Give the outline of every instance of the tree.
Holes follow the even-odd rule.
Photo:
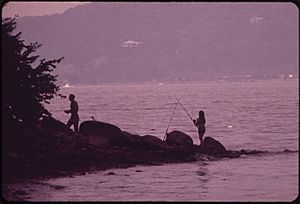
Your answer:
[[[41,45],[40,43],[36,42],[28,44],[25,44],[21,37],[21,32],[14,34],[16,26],[16,17],[14,18],[6,18],[2,20],[2,25],[1,29],[2,35],[2,73],[3,97],[2,112],[4,115],[3,119],[6,126],[9,125],[32,124],[42,117],[52,115],[44,108],[44,103],[49,103],[49,100],[58,95],[59,87],[55,83],[57,79],[57,75],[52,75],[51,73],[58,63],[60,63],[63,57],[53,60],[39,59],[40,55],[33,55]]]

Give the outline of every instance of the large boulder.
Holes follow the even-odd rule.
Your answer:
[[[88,136],[88,144],[89,144],[98,148],[107,148],[111,146],[111,142],[108,138],[104,137],[98,137],[100,136],[95,134],[91,134],[89,135]]]
[[[173,146],[189,145],[193,145],[193,141],[191,137],[188,135],[180,131],[175,130],[167,134],[166,141],[167,144]]]
[[[79,131],[82,134],[90,136],[89,139],[89,141],[98,141],[94,143],[103,143],[109,142],[110,145],[113,145],[117,143],[121,130],[120,128],[116,126],[111,124],[98,121],[85,121],[80,124]],[[98,139],[97,139],[94,137],[98,137],[102,139]]]
[[[79,135],[81,136],[77,137],[76,142],[76,147],[80,148],[87,147],[89,144],[89,137],[85,135]]]
[[[200,146],[200,151],[201,153],[210,154],[225,154],[227,150],[226,149],[223,144],[222,144],[218,141],[215,139],[211,137],[205,137],[203,141]]]
[[[144,149],[148,149],[157,150],[166,148],[166,144],[159,138],[155,136],[149,135],[144,135],[146,136],[142,136],[142,143],[141,147],[146,148]]]
[[[138,148],[141,147],[142,141],[142,137],[138,135],[132,134],[128,132],[124,131],[122,131],[117,142],[117,144],[121,146],[125,146],[134,148]]]

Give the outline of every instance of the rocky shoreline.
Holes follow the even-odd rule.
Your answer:
[[[78,174],[86,174],[84,173],[100,170],[105,170],[115,168],[126,168],[138,165],[157,165],[165,163],[187,162],[196,161],[191,156],[190,151],[182,150],[184,151],[176,150],[161,151],[155,150],[154,151],[134,150],[118,147],[114,147],[111,149],[100,150],[90,147],[89,148],[71,152],[59,153],[46,153],[39,155],[41,156],[30,157],[26,155],[10,155],[10,165],[5,166],[6,170],[4,174],[3,179],[6,183],[18,180],[38,178],[49,178],[65,176],[70,176]],[[178,151],[182,153],[186,151],[186,153],[179,156],[177,155]]]
[[[70,176],[100,170],[105,170],[113,168],[126,168],[138,165],[158,165],[166,163],[187,162],[197,161],[202,155],[211,155],[217,158],[229,157],[230,158],[236,158],[243,154],[252,153],[254,152],[232,151],[228,150],[218,141],[210,137],[206,137],[201,146],[194,145],[192,139],[187,135],[179,131],[174,131],[168,134],[165,141],[151,135],[139,136],[123,131],[119,128],[111,124],[97,121],[84,121],[80,126],[80,133],[75,133],[66,127],[64,123],[50,117],[41,121],[33,127],[28,127],[24,126],[11,131],[10,135],[6,135],[4,142],[2,177],[4,183],[13,182],[17,180],[39,178],[49,178],[65,176]]]

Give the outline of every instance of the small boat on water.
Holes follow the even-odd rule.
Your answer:
[[[72,87],[67,83],[62,87],[67,88]]]

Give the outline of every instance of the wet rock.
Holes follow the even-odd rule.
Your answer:
[[[56,190],[60,190],[65,188],[65,186],[55,185],[53,185],[49,184],[50,187],[55,189]]]
[[[79,130],[81,134],[89,135],[93,135],[92,137],[98,136],[98,137],[103,139],[104,142],[104,138],[112,145],[116,143],[117,143],[121,130],[120,128],[116,126],[111,124],[98,121],[85,121],[80,124]]]
[[[285,149],[284,148],[283,153],[297,153],[299,151],[297,150],[293,150]],[[266,151],[263,153],[268,153]]]
[[[235,151],[227,150],[229,151],[225,151],[227,152],[224,154],[225,157],[230,158],[237,158],[241,156],[241,154],[239,152]]]
[[[142,147],[146,149],[164,149],[166,148],[166,144],[159,138],[151,135],[146,135],[142,137]]]
[[[267,151],[252,150],[242,150],[244,149],[240,150],[240,154],[246,154],[244,155],[250,154],[254,154],[267,153]]]
[[[167,144],[172,146],[177,145],[193,145],[193,141],[191,137],[188,135],[180,131],[174,130],[176,131],[173,131],[167,134],[166,141]]]
[[[219,158],[214,156],[214,155],[205,154],[201,153],[196,153],[194,156],[195,160],[198,161],[215,161],[219,159]]]
[[[200,151],[201,153],[210,154],[226,154],[226,149],[223,144],[220,143],[220,142],[215,139],[211,137],[205,137],[203,141],[200,146]]]
[[[142,137],[138,135],[135,135],[125,131],[122,131],[119,138],[117,144],[118,142],[118,145],[122,146],[126,146],[134,148],[139,148],[141,145],[142,141]]]

